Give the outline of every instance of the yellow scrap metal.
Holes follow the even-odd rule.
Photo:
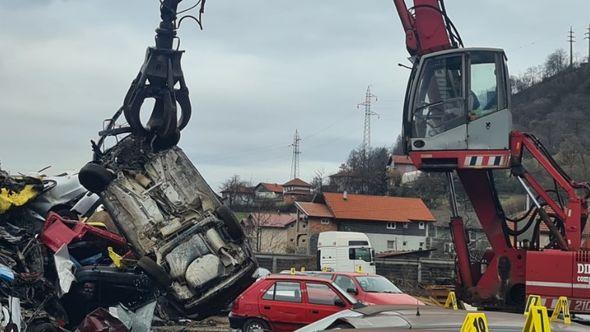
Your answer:
[[[108,253],[110,258],[113,262],[116,267],[119,268],[122,266],[122,256],[118,254],[114,251],[112,247],[108,247]]]
[[[522,332],[551,332],[551,327],[546,307],[539,305],[531,305],[529,308],[529,312]]]
[[[571,316],[569,310],[569,302],[567,298],[568,297],[561,296],[563,297],[559,297],[557,304],[550,318],[551,323],[552,322],[559,319],[560,320],[561,320],[561,318],[566,325],[570,325],[571,323]],[[562,318],[561,317],[560,319],[560,314],[562,314]]]
[[[31,185],[25,185],[22,190],[18,191],[19,192],[9,190],[5,188],[0,188],[0,215],[6,212],[13,207],[21,206],[25,204],[36,197],[39,193],[35,186]]]
[[[460,332],[489,332],[487,316],[481,312],[474,312],[467,314],[461,328]]]
[[[448,294],[447,298],[444,305],[445,308],[451,308],[454,310],[458,310],[458,305],[455,292],[454,291],[450,291]]]

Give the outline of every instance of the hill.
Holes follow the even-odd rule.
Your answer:
[[[531,133],[538,137],[564,168],[575,179],[588,179],[589,175],[586,164],[590,150],[590,66],[585,63],[576,68],[564,70],[535,84],[512,96],[512,109],[514,129]]]

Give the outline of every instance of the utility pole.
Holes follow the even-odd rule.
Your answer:
[[[366,91],[365,100],[357,105],[357,108],[360,108],[360,106],[364,106],[364,111],[365,115],[364,120],[364,128],[362,148],[365,154],[369,149],[371,144],[370,139],[371,141],[371,116],[379,115],[371,110],[371,105],[373,101],[377,101],[377,96],[373,95],[370,89],[370,84]]]
[[[575,41],[574,39],[574,35],[572,27],[570,26],[569,34],[568,37],[568,41],[570,45],[570,68],[573,68],[573,44]]]
[[[292,150],[292,160],[291,171],[292,179],[298,178],[299,176],[299,155],[301,154],[300,147],[300,143],[301,139],[298,133],[298,130],[296,130],[294,136],[293,143],[291,144]]]
[[[589,30],[585,33],[585,39],[589,40],[588,41],[588,59],[587,61],[590,65],[590,24],[589,24],[587,29]]]

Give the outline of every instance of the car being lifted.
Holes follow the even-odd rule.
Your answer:
[[[147,49],[145,61],[127,93],[123,105],[108,122],[97,143],[93,142],[94,158],[79,173],[80,183],[90,191],[99,195],[106,210],[112,218],[120,233],[124,236],[137,259],[137,265],[157,283],[169,305],[164,306],[169,314],[193,318],[202,318],[227,308],[230,302],[254,281],[252,276],[257,268],[257,264],[239,223],[231,211],[225,207],[182,150],[176,145],[180,138],[180,132],[187,124],[191,115],[191,106],[180,63],[182,51],[173,45],[179,21],[176,16],[179,0],[161,0],[160,7],[161,22],[156,31],[156,45]],[[156,100],[147,122],[141,121],[142,105],[146,99]],[[114,147],[104,148],[106,137],[116,138]],[[126,122],[116,123],[123,113]],[[205,1],[201,1],[200,13],[202,13]]]
[[[257,266],[243,232],[236,218],[228,208],[223,206],[215,194],[180,148],[175,147],[154,153],[144,141],[127,136],[98,159],[86,165],[80,173],[81,182],[94,190],[104,186],[98,192],[106,209],[138,258],[138,265],[167,292],[171,304],[184,316],[195,318],[205,316],[225,308],[233,299],[253,282],[252,276]]]

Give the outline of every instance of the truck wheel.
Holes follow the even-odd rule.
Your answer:
[[[138,260],[137,265],[151,278],[159,285],[166,288],[170,286],[172,282],[170,277],[167,272],[154,261],[150,257],[144,256]]]
[[[244,324],[242,330],[242,332],[269,332],[271,331],[269,325],[264,321],[260,319],[248,319]]]
[[[89,162],[84,166],[80,169],[78,176],[80,183],[88,190],[93,193],[99,193],[103,192],[114,178],[114,174],[108,170],[104,167],[98,164],[93,162]]]
[[[220,206],[216,211],[217,216],[222,220],[227,228],[227,230],[232,239],[238,242],[242,242],[245,237],[244,232],[238,220],[233,213],[228,207],[224,206]]]

